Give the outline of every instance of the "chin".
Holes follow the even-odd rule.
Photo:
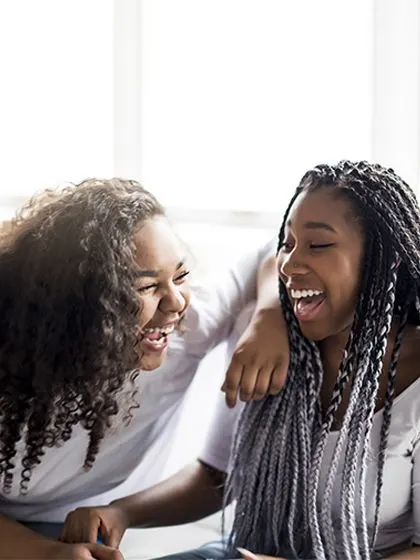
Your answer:
[[[323,340],[329,336],[325,331],[325,329],[323,329],[319,326],[314,325],[304,324],[299,324],[302,333],[304,337],[315,342],[319,342]]]
[[[162,365],[166,358],[167,353],[167,349],[165,349],[159,353],[144,353],[141,358],[139,366],[140,370],[145,371],[152,371],[158,368]]]

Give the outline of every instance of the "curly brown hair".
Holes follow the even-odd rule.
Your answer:
[[[41,462],[45,449],[69,440],[75,425],[80,423],[90,436],[83,467],[91,468],[112,416],[118,412],[117,395],[127,381],[134,378],[138,364],[137,344],[139,303],[134,284],[135,268],[133,234],[143,221],[164,214],[164,210],[155,198],[136,181],[88,179],[79,184],[55,191],[47,191],[30,201],[15,219],[2,226],[0,238],[0,475],[3,479],[3,492],[9,492],[12,486],[17,444],[22,437],[26,447],[22,463],[20,491],[27,491],[33,468]]]

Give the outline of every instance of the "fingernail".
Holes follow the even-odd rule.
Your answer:
[[[237,549],[242,555],[243,556],[249,558],[253,560],[258,560],[258,557],[253,553],[246,549],[239,547],[237,547]]]

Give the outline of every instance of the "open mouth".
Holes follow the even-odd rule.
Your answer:
[[[292,289],[290,292],[292,297],[294,313],[298,321],[309,321],[314,319],[318,314],[322,308],[326,298],[325,292],[318,290],[296,290]]]
[[[144,347],[145,345],[147,349],[154,351],[159,351],[166,347],[168,342],[168,336],[174,331],[176,326],[175,324],[168,325],[170,326],[161,327],[145,328],[141,330],[142,339],[141,342]]]

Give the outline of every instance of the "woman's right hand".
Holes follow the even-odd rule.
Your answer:
[[[60,542],[58,542],[53,544],[48,551],[46,556],[42,556],[46,560],[124,560],[123,555],[119,551],[114,548],[94,543],[82,544],[67,544]]]
[[[86,507],[78,508],[67,515],[61,534],[60,540],[66,543],[97,543],[99,536],[105,545],[117,549],[129,524],[127,517],[123,509],[115,505],[110,505],[101,507]]]

